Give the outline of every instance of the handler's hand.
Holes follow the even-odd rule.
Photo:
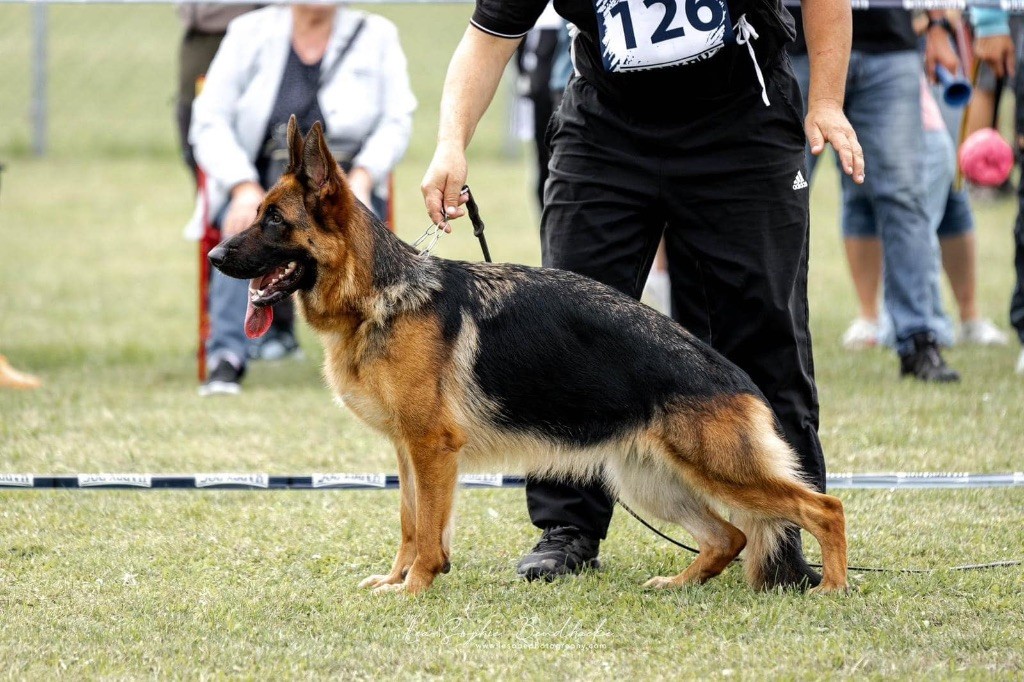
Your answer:
[[[843,171],[852,177],[855,183],[860,184],[864,182],[865,170],[863,151],[855,133],[838,102],[827,99],[820,99],[808,103],[808,112],[805,122],[805,130],[812,154],[819,155],[824,151],[826,141],[830,143],[838,154]]]
[[[265,194],[262,188],[256,182],[244,182],[232,188],[230,204],[228,210],[221,227],[224,238],[231,237],[248,228],[254,221]]]
[[[950,41],[950,37],[944,28],[936,25],[927,31],[925,49],[925,65],[926,73],[931,83],[937,83],[936,66],[942,64],[950,74],[956,74],[960,68],[960,61]]]
[[[976,38],[974,47],[975,57],[989,65],[995,75],[1000,78],[1007,76],[1013,77],[1015,69],[1015,55],[1013,42],[1008,34]]]
[[[421,183],[421,190],[430,220],[436,225],[443,225],[445,232],[452,231],[446,220],[460,217],[466,213],[461,206],[468,201],[468,196],[460,194],[468,174],[465,153],[458,145],[440,143],[437,147],[433,158]]]
[[[372,207],[372,198],[374,183],[371,175],[365,168],[357,167],[351,170],[347,175],[349,186],[354,195],[362,204],[368,208]]]

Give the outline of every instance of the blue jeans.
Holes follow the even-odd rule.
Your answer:
[[[928,217],[936,263],[931,283],[932,323],[937,342],[944,346],[952,346],[955,341],[953,325],[943,308],[941,289],[941,252],[939,244],[939,228],[948,213],[956,214],[950,210],[957,194],[951,190],[951,186],[955,173],[955,146],[946,130],[934,131],[925,131],[925,162],[924,175],[927,191],[925,204]],[[892,347],[896,342],[894,323],[888,310],[883,310],[879,323],[879,343]],[[853,206],[860,206],[860,202],[846,202],[846,210],[855,210]],[[940,190],[944,187],[950,188],[947,193]],[[844,224],[848,221],[844,215]]]
[[[904,354],[913,351],[912,335],[924,332],[938,333],[932,318],[932,287],[937,274],[934,230],[930,227],[925,205],[927,190],[924,180],[924,140],[920,99],[921,59],[915,50],[872,55],[854,50],[851,55],[846,87],[845,112],[864,150],[866,169],[866,182],[858,188],[844,172],[842,178],[844,204],[853,196],[865,195],[864,208],[868,210],[882,240],[884,303],[892,318],[897,341],[897,352]],[[791,59],[804,97],[805,111],[809,82],[809,62],[804,54]],[[808,151],[808,170],[812,174],[816,159]]]

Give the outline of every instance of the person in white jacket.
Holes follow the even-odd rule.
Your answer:
[[[386,205],[389,176],[409,145],[416,100],[410,86],[406,60],[395,25],[383,17],[345,7],[326,5],[270,6],[233,19],[210,67],[203,90],[194,101],[189,138],[204,176],[208,215],[215,217],[225,239],[250,226],[265,192],[279,177],[287,153],[284,132],[289,117],[294,113],[305,133],[317,119],[323,122],[330,145],[339,160],[357,197],[381,217]],[[243,328],[248,284],[213,272],[210,284],[210,336],[206,348],[208,380],[200,389],[201,395],[238,393],[250,350]],[[283,329],[284,351],[295,350],[294,335]],[[289,314],[281,316],[287,326]]]

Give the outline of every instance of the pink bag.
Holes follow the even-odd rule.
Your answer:
[[[966,137],[959,150],[959,166],[965,178],[975,185],[994,187],[1000,186],[1008,179],[1014,164],[1013,150],[995,128],[983,128]]]

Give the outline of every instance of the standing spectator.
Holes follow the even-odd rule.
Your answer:
[[[972,17],[975,27],[975,57],[987,63],[997,76],[1015,78],[1016,113],[1015,117],[1018,163],[1024,155],[1024,45],[1018,44],[1015,51],[1007,14],[1004,10],[984,9],[972,9]],[[1016,272],[1016,280],[1010,303],[1010,322],[1016,331],[1020,342],[1024,345],[1024,182],[1018,182],[1018,211],[1014,233],[1014,260]],[[1024,376],[1024,350],[1021,350],[1016,366],[1016,372]]]
[[[934,268],[929,301],[932,311],[932,327],[939,345],[947,347],[959,343],[983,345],[998,345],[1007,343],[1005,335],[988,320],[980,317],[975,296],[975,260],[973,215],[965,191],[952,189],[956,165],[955,142],[947,127],[947,116],[955,121],[957,116],[948,114],[933,91],[921,73],[921,97],[924,137],[923,183],[926,188],[924,206],[933,238],[932,255],[946,271],[958,305],[961,321],[957,334],[942,304],[940,267]],[[871,316],[877,314],[882,265],[882,247],[867,192],[861,187],[844,189],[843,232],[848,235],[856,234],[863,251],[874,250],[873,264],[865,261],[849,263],[857,294],[861,295],[859,315],[843,337],[843,347],[856,350],[881,344],[892,347],[896,344],[892,319],[886,310],[877,318]]]
[[[262,5],[251,4],[196,3],[177,3],[177,10],[184,29],[179,48],[178,91],[176,105],[176,116],[183,159],[195,177],[196,167],[193,151],[188,139],[193,101],[231,20]]]
[[[348,176],[348,183],[358,199],[383,219],[386,209],[389,176],[408,147],[416,101],[410,87],[406,60],[395,25],[381,16],[334,5],[269,6],[234,19],[212,63],[202,93],[195,99],[190,137],[197,159],[207,178],[210,214],[215,216],[225,239],[250,226],[266,190],[278,180],[287,160],[286,126],[290,115],[295,114],[304,133],[318,120],[323,121],[330,148]],[[201,395],[238,393],[246,367],[249,345],[243,328],[248,299],[248,283],[213,272],[210,285],[210,337],[206,347],[210,377],[200,390]]]
[[[846,0],[807,0],[806,21],[814,68],[808,115],[802,127],[797,105],[801,96],[784,51],[793,34],[792,18],[780,2],[699,2],[676,14],[673,28],[664,26],[665,4],[631,0],[617,3],[565,0],[555,4],[560,14],[578,29],[571,44],[574,70],[550,131],[551,154],[542,215],[542,264],[587,275],[638,299],[663,234],[666,244],[676,319],[746,371],[768,398],[809,482],[824,490],[824,460],[818,436],[818,409],[807,317],[808,191],[793,182],[805,172],[803,150],[807,137],[817,155],[828,141],[840,151],[844,170],[861,183],[864,170],[860,147],[841,107],[850,39],[850,6]],[[436,150],[421,187],[429,217],[436,223],[464,215],[460,190],[467,177],[466,149],[518,44],[544,10],[547,0],[477,0],[474,14],[447,70]],[[600,483],[581,485],[531,479],[526,488],[531,521],[544,531],[541,539],[516,569],[526,579],[548,578],[594,566],[612,514],[613,501]],[[787,536],[772,568],[770,583],[790,586],[814,584],[821,579],[806,565],[796,531]]]
[[[874,170],[861,191],[867,199],[858,206],[871,212],[866,217],[881,237],[885,306],[893,320],[901,375],[928,382],[959,382],[959,374],[947,365],[940,352],[931,303],[931,289],[937,270],[936,258],[932,258],[934,234],[930,229],[924,203],[926,188],[922,180],[924,140],[920,99],[920,59],[910,11],[883,9],[854,11],[850,67],[845,86],[845,111],[863,144],[866,165]],[[878,256],[871,239],[855,232],[856,222],[847,218],[853,207],[844,204],[844,242],[852,269],[870,270]],[[950,46],[947,33],[941,28],[928,30],[926,54],[932,74],[937,60],[954,73],[958,68],[958,60]],[[810,63],[803,40],[798,39],[792,60],[806,103],[809,90]],[[871,293],[860,291],[857,298],[874,309],[867,312],[877,319],[877,304],[870,299]],[[843,177],[844,199],[855,194],[847,177]],[[855,279],[855,284],[877,287],[870,277]],[[815,159],[808,157],[809,173],[813,173]]]

